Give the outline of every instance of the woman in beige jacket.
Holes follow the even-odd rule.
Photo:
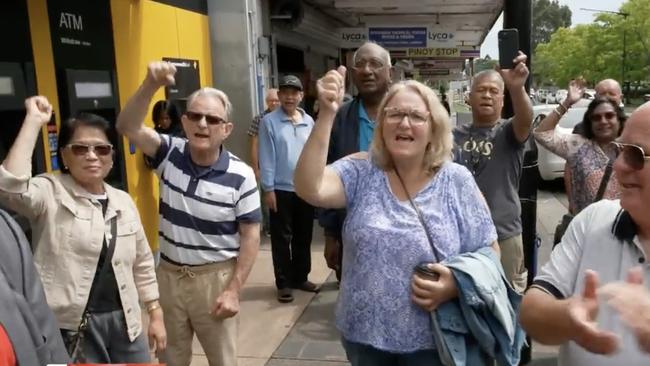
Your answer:
[[[93,363],[149,363],[149,348],[143,333],[139,300],[143,302],[149,314],[149,344],[161,350],[167,345],[152,255],[136,207],[128,194],[103,182],[113,165],[113,148],[108,139],[112,130],[107,120],[92,114],[80,114],[61,123],[58,144],[58,158],[62,174],[47,174],[31,177],[31,161],[33,149],[42,126],[50,120],[52,109],[46,97],[31,97],[25,101],[27,113],[21,129],[0,169],[0,203],[28,218],[31,223],[33,235],[32,242],[36,266],[42,280],[48,303],[56,316],[69,352],[73,353],[73,358]],[[82,337],[77,337],[80,329]]]

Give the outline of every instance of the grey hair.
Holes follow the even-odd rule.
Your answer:
[[[497,80],[503,92],[505,90],[505,86],[504,81],[501,75],[498,71],[491,69],[487,69],[489,70],[483,70],[473,76],[472,81],[472,90],[474,85],[478,80],[479,80],[487,78],[493,78]]]
[[[385,61],[387,66],[391,66],[392,65],[389,51],[384,48],[380,45],[376,43],[371,41],[367,41],[356,50],[353,55],[353,63],[356,62],[357,56],[359,51],[364,48],[371,47],[377,47],[379,48],[382,55],[383,60]]]
[[[222,91],[218,89],[210,87],[204,87],[193,92],[187,99],[186,107],[189,108],[196,98],[204,96],[211,97],[220,101],[225,109],[226,114],[226,118],[229,122],[231,119],[233,107],[227,95]]]

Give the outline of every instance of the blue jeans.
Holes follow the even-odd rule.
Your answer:
[[[342,338],[342,342],[346,355],[352,366],[442,366],[439,360],[436,350],[425,350],[408,353],[399,354],[380,350],[371,346],[348,341]]]

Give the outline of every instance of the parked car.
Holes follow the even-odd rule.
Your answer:
[[[567,96],[568,95],[568,91],[565,89],[559,89],[555,94],[555,103],[559,104],[562,103]]]
[[[566,161],[562,158],[551,152],[536,142],[538,151],[538,169],[542,180],[549,181],[563,177],[565,165]],[[556,133],[565,134],[571,134],[575,125],[581,122],[587,109],[586,107],[573,107],[561,118],[555,129]],[[534,117],[533,128],[536,128],[543,119],[556,108],[556,105],[545,105],[533,106],[533,111]]]
[[[549,91],[546,95],[546,96],[545,100],[547,104],[555,104],[555,93],[551,91]]]
[[[582,97],[584,99],[592,100],[595,99],[596,93],[597,92],[593,89],[585,89],[585,90]]]

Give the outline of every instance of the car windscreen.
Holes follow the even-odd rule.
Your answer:
[[[563,128],[572,128],[576,125],[582,121],[586,108],[573,108],[568,110],[568,111],[562,118],[559,122],[559,126]]]

